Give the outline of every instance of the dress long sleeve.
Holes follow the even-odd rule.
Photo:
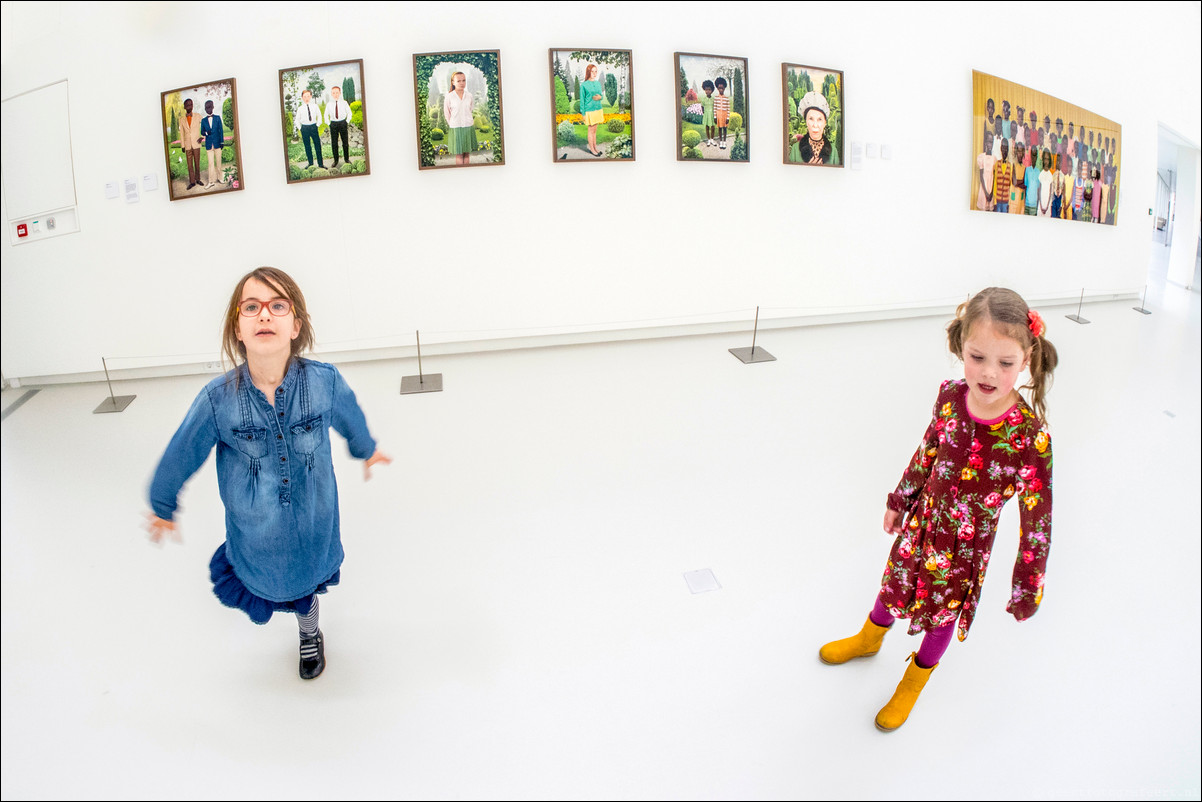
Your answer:
[[[354,393],[340,373],[335,371],[331,426],[347,440],[349,451],[354,458],[366,460],[371,457],[376,448],[376,442],[370,434],[364,414],[358,404]]]
[[[945,382],[941,387],[940,393],[933,408],[931,421],[923,436],[920,444],[916,450],[895,491],[889,494],[887,501],[888,509],[899,512],[908,513],[915,507],[935,460],[941,424],[940,407],[949,382]]]
[[[177,507],[178,496],[185,484],[203,464],[219,440],[213,411],[208,393],[203,390],[194,401],[184,420],[172,438],[156,469],[149,491],[150,504],[155,515],[164,520],[172,520]]]
[[[1045,573],[1050,546],[1052,515],[1052,451],[1051,440],[1045,429],[1041,429],[1024,446],[1022,467],[1020,468],[1016,492],[1020,516],[1020,533],[1019,546],[1012,577],[1012,593],[1006,608],[1017,620],[1024,620],[1035,614],[1042,599]]]

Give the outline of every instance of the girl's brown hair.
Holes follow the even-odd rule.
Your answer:
[[[1037,324],[1033,324],[1029,307],[1017,293],[1009,289],[993,287],[983,290],[957,308],[956,317],[947,327],[949,351],[963,361],[963,342],[974,327],[983,323],[992,324],[1001,333],[1019,343],[1029,358],[1030,381],[1018,389],[1031,391],[1030,401],[1040,422],[1046,422],[1046,398],[1052,382],[1052,374],[1058,363],[1057,351],[1050,341],[1043,336],[1041,319],[1036,316]],[[1033,330],[1033,325],[1042,331],[1037,335]]]
[[[595,73],[599,71],[599,69],[596,64],[588,64],[586,68],[585,79],[588,80],[591,74]]]
[[[246,283],[253,278],[267,285],[280,297],[286,298],[292,302],[294,316],[301,324],[300,334],[290,343],[291,355],[295,357],[312,348],[314,341],[313,330],[303,294],[294,280],[287,273],[277,268],[264,266],[252,270],[239,280],[233,292],[226,312],[222,334],[223,360],[227,359],[235,367],[246,360],[245,344],[237,338],[239,323],[241,297]]]

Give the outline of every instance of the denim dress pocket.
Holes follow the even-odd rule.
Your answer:
[[[232,443],[235,448],[249,459],[250,474],[257,477],[261,459],[266,456],[268,450],[267,435],[267,429],[263,427],[247,427],[232,430]]]
[[[323,424],[323,419],[320,414],[294,424],[290,428],[294,453],[304,456],[308,470],[312,470],[314,466],[314,454],[321,446],[324,441],[326,427]]]

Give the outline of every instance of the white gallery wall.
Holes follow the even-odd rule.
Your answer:
[[[1037,302],[1139,292],[1144,286],[1155,189],[1158,122],[1200,142],[1199,3],[1092,4],[1089,22],[1044,42],[998,4],[829,4],[783,3],[242,3],[234,4],[5,2],[3,6],[3,99],[66,79],[80,233],[3,249],[0,369],[11,380],[95,375],[103,356],[117,369],[145,366],[164,369],[216,357],[222,311],[236,278],[259,264],[277,265],[295,275],[310,301],[320,353],[359,356],[412,345],[415,328],[431,346],[484,347],[506,338],[595,336],[626,328],[678,334],[684,326],[749,320],[758,305],[766,321],[952,305],[980,287],[1003,283]],[[972,69],[1024,84],[1122,124],[1122,188],[1117,227],[1070,224],[969,211]],[[503,167],[417,170],[412,55],[419,52],[500,49],[506,154]],[[283,171],[278,71],[283,67],[363,58],[371,175],[288,186]],[[633,163],[552,163],[548,62],[549,48],[630,48],[633,52],[636,158]],[[169,203],[160,120],[160,92],[232,77],[236,79],[244,191]],[[674,50],[748,57],[750,164],[676,162]],[[782,165],[781,62],[845,70],[846,141],[888,145],[893,158],[866,160],[860,171]],[[156,172],[160,186],[133,204],[105,198],[105,183]]]

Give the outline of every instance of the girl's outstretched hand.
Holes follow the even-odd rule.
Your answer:
[[[171,539],[177,542],[182,542],[174,521],[169,521],[162,519],[151,513],[147,513],[146,517],[147,519],[146,528],[149,533],[151,542],[157,544],[161,543],[164,535],[169,535]]]
[[[371,479],[371,466],[378,464],[389,465],[393,460],[387,455],[377,449],[369,459],[364,463],[364,477],[365,481]]]
[[[884,531],[890,534],[897,535],[902,533],[903,512],[891,510],[887,509],[884,517],[883,526]]]

